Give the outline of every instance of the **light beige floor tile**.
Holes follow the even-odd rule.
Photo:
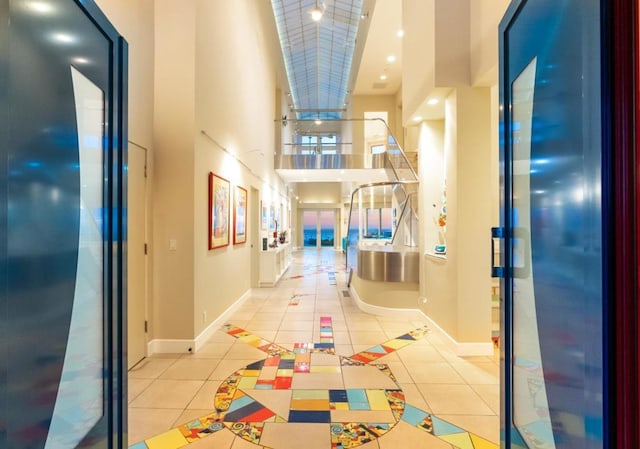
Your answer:
[[[451,363],[452,367],[456,370],[465,381],[470,384],[490,384],[497,385],[500,381],[500,371],[498,366],[492,362],[457,362],[455,363]]]
[[[473,389],[484,401],[492,410],[494,413],[499,415],[500,411],[500,385],[470,385]]]
[[[311,366],[340,366],[340,358],[335,355],[326,354],[322,353],[312,353],[310,356]]]
[[[128,372],[128,377],[134,379],[156,379],[168,368],[179,360],[178,358],[167,359],[161,358],[146,358]]]
[[[422,394],[415,384],[411,383],[401,383],[400,386],[405,395],[406,403],[426,412],[431,412],[431,409],[425,400]]]
[[[256,330],[247,328],[248,331],[252,334],[265,340],[270,341],[270,342],[274,340],[276,335],[277,335],[277,330]],[[247,344],[248,343],[242,342],[243,344]],[[237,341],[241,342],[241,339]]]
[[[388,339],[385,334],[381,332],[355,331],[350,331],[351,342],[355,345],[368,345],[373,346],[382,343]]]
[[[283,318],[283,322],[287,322],[291,321],[298,322],[314,322],[314,313],[310,312],[302,311],[302,312],[292,309],[296,311],[289,311],[285,313]]]
[[[390,361],[391,362],[381,360],[380,363],[387,364],[392,373],[396,379],[398,383],[413,383],[413,379],[402,362]]]
[[[354,354],[354,351],[352,346],[351,345],[341,344],[336,344],[335,347],[335,353],[339,355],[345,356],[349,356]]]
[[[236,339],[232,336],[220,330],[214,332],[212,336],[205,342],[207,343],[227,343],[232,344]]]
[[[272,311],[262,311],[257,315],[261,320],[272,321],[281,321],[284,315],[284,310],[276,312]]]
[[[183,425],[200,418],[208,415],[213,412],[210,407],[209,409],[185,409],[176,420],[171,427],[176,428]]]
[[[362,366],[342,366],[342,374],[344,381],[345,388],[350,389],[394,389],[398,387],[393,380],[374,366],[368,365]]]
[[[219,359],[191,359],[181,359],[172,365],[160,375],[160,379],[193,380],[207,380],[219,362]]]
[[[236,338],[232,341],[222,342],[209,342],[198,348],[197,352],[190,354],[185,355],[181,358],[222,358],[236,341]]]
[[[139,379],[132,378],[128,380],[127,389],[128,387],[128,401],[129,403],[134,399],[148,387],[153,381],[153,379]]]
[[[128,412],[128,444],[131,445],[164,432],[172,428],[173,424],[182,412],[182,409],[160,409],[138,408],[130,408]]]
[[[500,421],[499,416],[455,415],[438,415],[438,417],[492,442],[499,444],[500,438]]]
[[[484,402],[478,394],[468,385],[425,384],[424,384],[417,384],[418,388],[436,416],[443,414],[489,415],[495,414]]]
[[[221,382],[215,381],[206,381],[202,386],[197,392],[193,398],[189,403],[186,408],[189,409],[207,409],[211,411],[215,410],[214,398],[218,388]]]
[[[229,350],[225,355],[225,359],[251,359],[258,360],[263,359],[267,357],[266,353],[242,341],[238,340]]]
[[[156,354],[152,354],[147,357],[149,359],[178,359],[189,353],[154,353]],[[143,361],[139,362],[140,363]]]
[[[397,425],[386,434],[379,438],[378,442],[380,449],[453,449],[452,445],[443,441],[423,430],[400,420]]]
[[[236,436],[226,428],[198,440],[199,441],[183,446],[184,449],[222,449],[231,448]],[[259,447],[254,445],[254,449],[259,449]]]
[[[228,322],[243,321],[247,321],[252,320],[255,316],[257,312],[256,310],[251,310],[253,311],[237,311],[231,314],[227,319]]]
[[[300,449],[300,443],[304,442],[304,449],[326,449],[331,447],[330,428],[330,424],[292,423],[265,423],[262,437],[260,441],[263,446],[280,449]]]
[[[312,342],[312,330],[310,329],[305,331],[279,331],[275,339],[275,343],[305,343]]]
[[[280,326],[279,331],[308,331],[310,328],[310,323],[311,322],[307,321],[284,320]]]
[[[418,345],[417,342],[402,348],[398,351],[398,355],[403,362],[408,363],[420,363],[443,362],[448,361],[434,348],[430,346]]]
[[[246,394],[267,408],[286,420],[288,420],[293,390],[251,390],[247,389],[243,390]]]
[[[291,389],[322,389],[326,390],[331,389],[344,389],[344,382],[341,374],[311,373],[304,374],[294,374]]]
[[[175,408],[184,409],[204,383],[204,381],[184,380],[154,380],[152,384],[146,389],[135,399],[129,405],[130,408]]]
[[[465,382],[455,369],[448,362],[431,362],[427,364],[421,363],[409,363],[405,362],[405,366],[416,384],[464,384]]]
[[[360,331],[367,332],[374,332],[378,333],[383,334],[383,330],[379,323],[375,320],[371,321],[352,321],[348,323],[348,327],[350,332],[356,332]],[[385,339],[384,335],[382,338]]]
[[[217,356],[219,357],[224,356],[231,347],[237,340],[236,338],[229,336],[233,340],[229,340],[222,342],[208,342],[206,343],[194,353],[192,355],[208,354],[210,356]]]
[[[251,363],[255,362],[257,359],[224,359],[220,361],[220,362],[211,374],[208,380],[217,381],[215,380],[221,381],[226,379],[232,374],[238,370],[243,368]]]
[[[351,340],[349,332],[337,331],[334,330],[333,334],[334,344],[347,345],[351,344]],[[319,332],[318,330],[318,334],[319,336]]]
[[[254,319],[249,322],[245,329],[255,334],[258,330],[262,331],[266,330],[267,331],[277,331],[282,323],[282,320],[270,320]]]

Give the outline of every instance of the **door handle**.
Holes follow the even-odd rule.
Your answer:
[[[496,266],[495,255],[495,247],[496,239],[504,239],[504,227],[492,227],[491,230],[491,276],[494,278],[504,278],[505,272],[504,267],[500,266]],[[501,248],[500,251],[501,254]]]

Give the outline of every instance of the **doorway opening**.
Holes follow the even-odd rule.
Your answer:
[[[303,247],[309,248],[335,247],[336,223],[336,214],[334,210],[305,210],[302,215],[303,229]]]

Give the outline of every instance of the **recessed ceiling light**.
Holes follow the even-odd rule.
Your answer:
[[[396,34],[398,38],[399,36],[401,39],[404,35],[404,30],[400,29],[401,30],[398,30]]]
[[[396,61],[396,59],[395,55],[388,55],[386,59],[388,63],[392,63]]]
[[[322,124],[322,120],[318,119],[316,119],[315,122],[316,125],[318,125]]]
[[[435,105],[439,103],[439,100],[435,98],[433,98],[427,101],[429,102],[426,102],[430,105]]]
[[[88,59],[80,57],[76,57],[71,60],[74,62],[80,64],[88,64],[90,61]]]
[[[414,118],[413,116],[413,120],[416,122],[420,122],[423,118],[422,116],[415,116]]]
[[[387,80],[387,75],[384,74],[379,77],[379,79],[385,81],[383,80]]]

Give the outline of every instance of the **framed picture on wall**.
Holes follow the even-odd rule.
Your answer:
[[[261,210],[262,215],[261,218],[261,229],[266,230],[268,227],[268,207],[263,204],[262,203]]]
[[[269,207],[269,231],[275,231],[276,221],[275,223],[276,218],[275,213],[275,208],[272,204]]]
[[[246,242],[247,234],[246,224],[247,220],[247,190],[239,186],[236,185],[234,199],[234,217],[233,224],[234,222],[233,243],[236,244],[242,244]]]
[[[230,206],[230,185],[229,181],[211,172],[210,171],[209,179],[209,249],[214,249],[229,245],[229,228]]]

